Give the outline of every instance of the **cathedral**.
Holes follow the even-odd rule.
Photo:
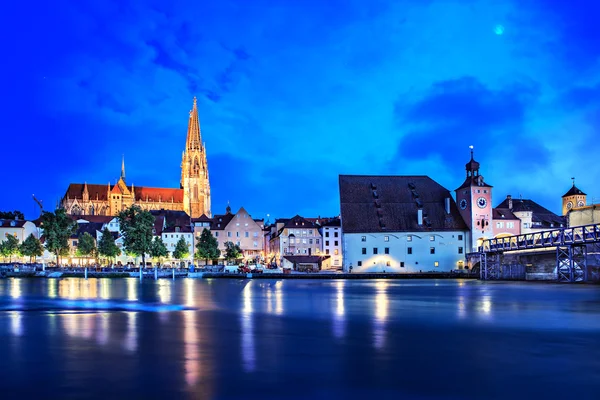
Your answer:
[[[210,188],[205,147],[201,140],[201,135],[196,98],[194,98],[193,107],[189,115],[186,143],[182,156],[180,188],[162,188],[128,185],[126,181],[124,159],[121,168],[121,174],[117,183],[113,185],[78,183],[71,183],[61,201],[61,205],[70,215],[99,215],[114,216],[124,209],[134,204],[145,210],[171,210],[184,211],[194,219],[204,215],[211,218],[211,207]]]

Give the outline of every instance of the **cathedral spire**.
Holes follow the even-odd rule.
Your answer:
[[[197,107],[197,100],[194,96],[193,103],[193,107],[190,113],[189,117],[187,137],[186,144],[186,151],[195,150],[201,150],[201,135],[200,126]]]
[[[125,182],[126,175],[125,174],[125,168],[124,157],[124,153],[122,156],[121,177],[121,179]]]

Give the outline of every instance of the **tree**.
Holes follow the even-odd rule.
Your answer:
[[[102,232],[102,234],[98,244],[98,253],[102,256],[111,259],[120,255],[121,251],[115,243],[114,237],[107,227],[105,227]]]
[[[187,243],[182,235],[176,244],[175,250],[173,252],[173,257],[179,260],[186,258],[189,254],[189,248]]]
[[[68,240],[77,231],[77,223],[71,219],[63,208],[59,208],[52,212],[43,212],[41,225],[45,239],[45,246],[47,250],[56,255],[57,261],[59,265],[60,257],[68,254],[69,248]]]
[[[12,256],[19,253],[20,248],[18,239],[12,235],[7,233],[6,238],[0,245],[0,252],[4,258],[9,257],[9,262],[12,262]]]
[[[31,233],[23,242],[20,247],[20,251],[22,255],[30,257],[30,264],[34,257],[42,256],[43,252],[43,247],[40,241]]]
[[[97,251],[95,241],[93,237],[87,232],[80,236],[78,242],[77,255],[86,257],[90,256],[94,257]]]
[[[160,265],[161,260],[163,257],[167,257],[169,253],[161,237],[157,236],[156,236],[152,242],[149,253],[152,258],[158,259],[159,265]]]
[[[217,240],[208,229],[204,228],[200,237],[199,241],[196,245],[197,253],[197,257],[206,260],[206,264],[207,266],[210,259],[217,259],[220,255],[220,251],[218,247],[218,242]]]
[[[142,266],[145,267],[145,255],[149,253],[152,242],[154,222],[155,218],[149,211],[143,210],[138,205],[134,205],[122,211],[117,215],[123,237],[124,246],[126,251],[142,257]]]
[[[233,242],[229,241],[224,243],[225,245],[225,259],[229,261],[230,260],[234,260],[240,258],[242,254],[242,251],[239,245],[233,243]]]
[[[24,214],[20,211],[16,210],[14,211],[8,212],[4,212],[0,211],[0,219],[4,219],[15,220],[15,219],[24,220]]]

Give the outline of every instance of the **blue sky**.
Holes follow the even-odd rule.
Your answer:
[[[471,144],[487,181],[494,186],[494,205],[508,194],[532,199],[558,213],[561,195],[569,189],[573,175],[579,187],[600,202],[598,153],[600,149],[600,4],[591,0],[534,0],[474,1],[426,0],[404,1],[380,0],[196,1],[60,1],[4,5],[0,26],[5,56],[0,66],[4,190],[0,200],[0,210],[20,209],[29,217],[36,217],[32,193],[52,208],[71,182],[112,183],[119,177],[121,157],[125,153],[128,183],[143,186],[178,186],[189,111],[193,96],[198,97],[203,139],[207,145],[214,213],[223,212],[229,200],[233,209],[243,206],[255,217],[338,215],[338,174],[427,174],[452,191],[462,183]]]

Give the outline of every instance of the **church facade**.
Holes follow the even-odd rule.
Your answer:
[[[166,210],[185,211],[191,218],[198,218],[203,215],[211,217],[211,201],[209,177],[205,146],[201,140],[201,133],[196,98],[194,98],[193,107],[189,115],[186,145],[182,155],[180,188],[160,188],[130,185],[126,184],[125,166],[123,161],[119,180],[114,185],[106,184],[71,183],[61,201],[61,206],[71,215],[116,215],[121,211],[134,204],[146,210]]]

